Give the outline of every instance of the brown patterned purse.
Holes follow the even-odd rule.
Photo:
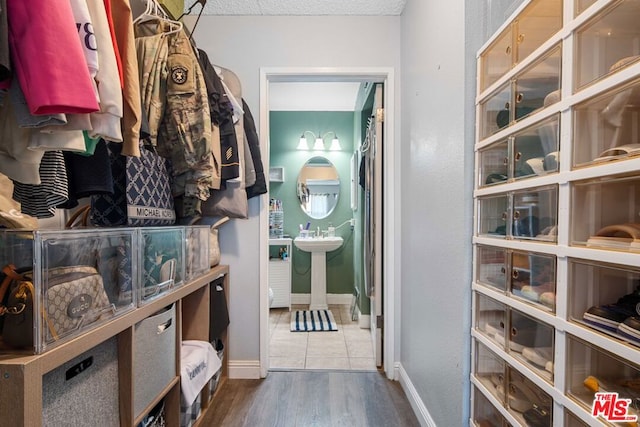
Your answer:
[[[46,290],[43,296],[41,311],[44,343],[48,344],[81,329],[98,320],[113,314],[114,306],[110,303],[104,288],[102,278],[95,268],[90,266],[69,266],[47,270],[45,282]],[[15,348],[34,347],[34,301],[36,295],[32,280],[32,273],[18,273],[14,271],[7,274],[6,268],[2,270],[12,280],[6,305],[2,310],[4,317],[2,337],[5,344]]]

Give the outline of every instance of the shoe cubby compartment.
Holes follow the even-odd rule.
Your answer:
[[[573,107],[574,137],[572,167],[577,168],[587,166],[605,164],[609,162],[626,160],[640,156],[640,80],[635,80],[598,96],[589,99]]]
[[[131,249],[136,247],[137,235],[135,229],[93,229],[57,231],[4,231],[0,233],[1,280],[7,284],[5,297],[7,311],[4,315],[1,329],[0,352],[6,353],[24,352],[38,354],[69,341],[73,338],[135,308],[135,293],[133,282],[136,272],[137,254]]]
[[[504,405],[504,393],[498,391],[503,391],[506,384],[506,363],[498,356],[480,342],[476,341],[476,356],[474,373],[478,381],[482,383],[488,391],[494,395]]]
[[[508,252],[505,248],[480,245],[476,247],[477,251],[476,272],[477,282],[494,288],[501,291],[505,292],[507,288]]]
[[[480,117],[481,123],[480,138],[484,139],[520,120],[560,100],[560,77],[561,47],[557,46],[549,51],[546,55],[530,65],[508,82],[501,86],[484,100],[480,102]]]
[[[562,3],[554,0],[539,0],[531,2],[522,12],[519,19],[509,24],[480,57],[480,90],[483,91],[502,77],[515,65],[521,62],[562,27]]]
[[[187,282],[194,279],[194,278],[207,272],[210,268],[210,241],[211,227],[208,225],[196,225],[185,227],[185,273]]]
[[[590,248],[622,251],[640,252],[640,218],[638,214],[640,210],[640,176],[626,176],[628,177],[607,178],[574,182],[571,192],[572,201],[570,243],[575,246],[586,246]]]
[[[526,252],[498,247],[483,245],[477,245],[476,266],[477,266],[476,277],[478,283],[503,292],[509,291],[510,295],[526,302],[531,303],[537,307],[547,311],[555,311],[556,279],[556,256],[531,252]]]
[[[185,279],[185,227],[147,227],[139,229],[140,235],[140,251],[141,267],[139,276],[139,305],[143,305],[181,285]]]
[[[640,415],[640,370],[638,366],[615,355],[571,335],[567,334],[566,394],[591,414],[596,392],[617,392],[620,399],[631,399],[628,415]],[[637,426],[636,422],[627,425]]]
[[[554,185],[488,196],[478,197],[478,235],[480,236],[549,242],[557,242],[557,186]]]
[[[476,329],[482,333],[502,348],[505,348],[505,338],[504,333],[507,320],[507,309],[505,305],[481,294],[476,293],[476,304],[477,308],[475,314],[476,314],[475,325]]]
[[[526,178],[544,175],[558,171],[559,163],[558,157],[559,141],[559,116],[557,115],[520,131],[506,140],[497,142],[479,151],[479,187],[488,186]]]
[[[597,15],[578,28],[575,34],[575,82],[574,87],[578,90],[634,63],[640,58],[640,28],[637,24],[638,5],[636,1],[631,0],[617,2],[605,12]]]
[[[475,427],[507,427],[510,425],[500,413],[482,393],[477,388],[473,387],[473,422]]]
[[[505,398],[506,402],[506,406],[509,411],[520,424],[524,426],[552,426],[552,398],[540,388],[518,371],[507,364],[507,378]]]
[[[640,346],[640,313],[638,309],[640,302],[640,268],[602,263],[576,259],[569,259],[569,315],[571,320],[588,328],[596,330]]]
[[[570,412],[565,408],[565,413],[564,411],[565,416],[565,420],[564,425],[567,427],[589,427],[589,425],[584,422],[579,418],[577,416]]]
[[[550,382],[553,382],[554,362],[554,328],[542,322],[514,309],[509,309],[508,314],[508,349],[510,354],[526,365],[539,376]]]
[[[507,233],[509,199],[510,195],[506,193],[478,198],[478,236],[502,238],[506,237]]]
[[[529,252],[511,251],[511,258],[509,288],[512,296],[525,300],[527,302],[533,303],[539,308],[555,311],[556,293],[556,257],[554,256]]]
[[[507,182],[510,176],[509,153],[509,140],[502,140],[478,151],[479,159],[479,187],[488,186]]]

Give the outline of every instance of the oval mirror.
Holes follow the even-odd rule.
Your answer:
[[[310,159],[304,164],[299,173],[297,183],[297,194],[302,210],[313,219],[322,219],[327,217],[337,205],[340,189],[340,185],[339,176],[337,170],[330,160],[324,157],[317,156]]]

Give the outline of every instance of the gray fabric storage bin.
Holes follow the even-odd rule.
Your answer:
[[[134,330],[134,350],[133,371],[134,393],[133,407],[135,416],[140,415],[143,411],[177,375],[176,370],[176,323],[175,304],[174,304],[136,324]]]
[[[42,416],[43,426],[71,426],[78,427],[87,426],[120,427],[119,410],[119,396],[117,339],[113,337],[43,376],[43,412]]]

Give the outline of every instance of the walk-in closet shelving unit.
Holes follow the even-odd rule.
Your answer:
[[[143,417],[153,409],[160,401],[164,400],[167,426],[180,426],[180,349],[182,340],[194,340],[209,341],[210,309],[210,294],[215,283],[223,279],[223,287],[228,298],[229,266],[219,265],[166,294],[113,319],[39,355],[0,355],[0,393],[3,397],[0,401],[0,426],[29,426],[56,425],[53,421],[43,419],[43,377],[70,361],[113,339],[117,340],[117,365],[118,387],[113,391],[118,402],[119,412],[111,414],[111,419],[121,426],[131,427],[138,426]],[[134,357],[135,349],[136,326],[160,310],[173,304],[175,308],[176,331],[174,347],[164,350],[175,353],[175,366],[153,366],[151,370],[146,369],[144,377],[135,378],[136,366],[141,361]],[[138,414],[134,413],[135,388],[154,382],[154,375],[163,375],[170,371],[171,379],[159,394],[149,397],[150,402]],[[69,414],[65,425],[92,425],[91,410],[87,408],[70,409],[79,403],[67,400],[64,404]],[[201,393],[202,413],[194,425],[198,425],[211,405],[210,392],[204,389]],[[227,365],[223,360],[222,375],[218,390],[227,374]],[[97,400],[89,406],[95,408],[104,405],[104,401]],[[89,362],[83,366],[77,365],[74,369],[88,368]],[[152,361],[155,354],[149,354],[144,357]],[[227,346],[226,333],[220,338]],[[90,401],[93,396],[83,396]]]
[[[595,391],[617,392],[630,400],[629,415],[640,415],[640,337],[640,324],[631,315],[640,299],[634,292],[640,284],[640,184],[640,23],[640,2],[636,0],[533,0],[524,3],[478,53],[476,152],[475,212],[473,293],[471,423],[477,426],[557,426],[609,425],[604,416],[595,419],[591,414]],[[604,305],[616,303],[622,296],[632,312],[614,320]]]

